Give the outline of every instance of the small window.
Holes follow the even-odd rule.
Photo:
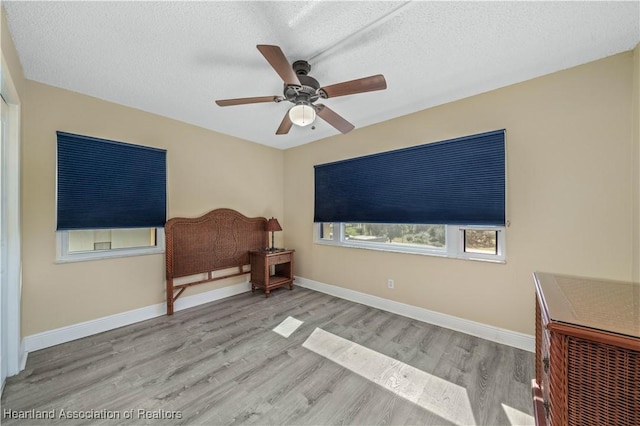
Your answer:
[[[140,229],[115,229],[93,230],[74,230],[68,231],[68,249],[69,253],[73,253],[95,251],[117,249],[125,249],[147,247],[156,247],[156,228],[142,228]]]
[[[109,258],[160,253],[164,252],[164,230],[160,228],[136,228],[132,229],[113,229],[57,231],[57,261],[61,263]]]
[[[333,239],[334,231],[334,227],[333,223],[321,223],[320,226],[320,233],[319,238],[325,240],[331,240]]]
[[[56,215],[57,262],[69,262],[160,253],[164,252],[164,234],[163,227],[166,221],[166,150],[57,131]]]
[[[498,255],[498,230],[463,229],[464,237],[464,252],[469,253]]]

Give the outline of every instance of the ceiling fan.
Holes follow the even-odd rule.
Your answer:
[[[324,99],[360,93],[386,89],[386,82],[384,76],[380,74],[372,76],[321,87],[317,80],[307,74],[312,69],[308,61],[300,60],[296,61],[290,65],[280,47],[273,45],[256,45],[258,49],[284,82],[283,96],[268,96],[217,100],[216,104],[221,107],[256,103],[271,102],[279,103],[286,100],[294,104],[285,115],[276,132],[277,135],[288,134],[293,124],[304,126],[313,123],[317,115],[343,134],[352,130],[355,126],[323,104],[314,104],[320,98]]]

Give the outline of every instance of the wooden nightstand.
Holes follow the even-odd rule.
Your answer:
[[[287,250],[275,251],[262,250],[258,251],[250,251],[251,277],[252,293],[257,288],[264,288],[265,296],[268,297],[272,289],[288,285],[290,290],[293,289],[294,271],[294,250]]]

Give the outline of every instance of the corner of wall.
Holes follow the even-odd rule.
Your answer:
[[[0,4],[0,28],[1,32],[0,35],[2,56],[5,58],[9,72],[16,87],[17,92],[21,94],[24,84],[24,74],[22,66],[9,29],[6,17],[6,12],[4,6]]]

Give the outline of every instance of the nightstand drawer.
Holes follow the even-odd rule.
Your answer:
[[[269,256],[268,259],[269,265],[276,265],[290,262],[291,260],[291,254],[283,254],[281,255],[273,256]]]

